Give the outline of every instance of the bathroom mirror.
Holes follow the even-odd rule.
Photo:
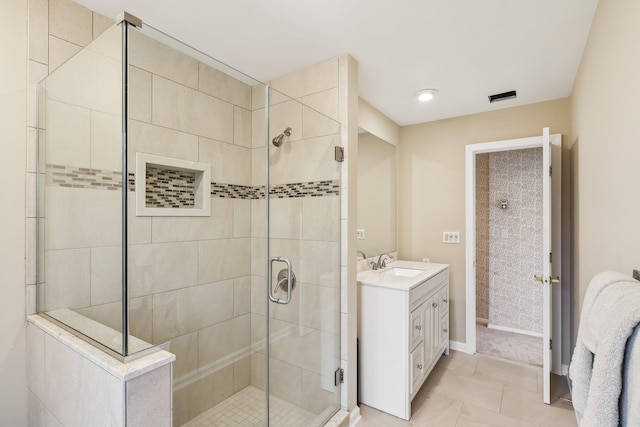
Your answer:
[[[391,144],[360,128],[358,138],[358,218],[357,227],[359,234],[356,247],[358,251],[363,251],[367,258],[386,252],[396,251],[396,147]],[[362,253],[358,253],[358,260],[362,257]],[[360,237],[363,230],[364,238]]]

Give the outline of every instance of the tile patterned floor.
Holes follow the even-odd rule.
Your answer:
[[[443,356],[436,366],[412,403],[412,417],[409,422],[360,404],[362,419],[356,427],[426,427],[430,426],[447,427],[493,426],[498,427],[572,427],[577,425],[572,407],[557,397],[567,397],[568,392],[564,378],[555,377],[552,386],[552,405],[545,405],[542,401],[542,371],[539,367],[522,364],[479,354],[473,355],[452,351],[449,356]]]
[[[265,402],[264,391],[252,386],[248,386],[204,413],[184,424],[183,427],[263,427],[265,423]],[[336,408],[329,408],[320,414],[314,414],[276,397],[272,396],[270,400],[270,425],[274,427],[288,427],[319,426],[335,412]]]

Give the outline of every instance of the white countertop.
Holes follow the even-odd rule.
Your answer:
[[[449,267],[449,264],[428,263],[409,261],[398,260],[388,264],[386,268],[381,270],[366,270],[358,273],[357,280],[360,285],[368,285],[408,291],[417,285],[434,276]],[[403,268],[410,269],[421,270],[423,272],[411,277],[391,275],[387,272],[394,268]]]

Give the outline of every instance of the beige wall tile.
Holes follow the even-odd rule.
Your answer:
[[[301,71],[296,71],[274,79],[269,83],[271,84],[270,97],[272,102],[274,98],[281,98],[288,97],[296,99],[296,98],[300,98],[306,94],[305,92],[304,73]]]
[[[145,123],[132,119],[129,123],[129,139],[130,149],[129,154],[134,157],[136,152],[151,154],[173,158],[196,161],[198,160],[198,138],[194,135],[150,124]]]
[[[37,244],[37,232],[36,228],[37,222],[37,218],[28,218],[26,224],[26,274],[26,281],[27,285],[36,284],[37,262],[36,258]]]
[[[290,136],[285,136],[283,140],[283,147],[286,147],[286,143],[302,139],[303,134],[302,123],[303,116],[301,103],[295,100],[290,100],[271,106],[269,114],[269,141],[283,132],[287,127],[291,127],[292,131]]]
[[[45,250],[102,246],[115,246],[120,244],[121,238],[121,193],[117,191],[93,190],[47,186],[45,190],[46,215],[45,222]]]
[[[264,109],[265,105],[265,90],[266,86],[263,84],[257,84],[251,87],[252,95],[252,104],[251,109],[253,110]]]
[[[197,372],[198,362],[198,332],[194,332],[173,338],[170,341],[170,352],[176,355],[176,359],[173,365],[174,372],[173,373],[175,383],[194,376]]]
[[[122,250],[121,246],[112,246],[110,247],[101,247],[91,248],[91,258],[90,262],[91,266],[91,305],[97,305],[121,300],[122,296],[122,266]]]
[[[143,122],[151,123],[152,117],[151,113],[152,99],[152,74],[137,67],[129,66],[129,117],[135,120],[139,120]]]
[[[198,61],[191,57],[145,35],[133,30],[130,34],[130,60],[132,65],[186,86],[196,89],[198,85]]]
[[[254,148],[264,147],[266,144],[266,125],[267,121],[265,116],[265,112],[264,108],[252,111],[252,116],[251,123],[252,127],[251,134],[251,147]]]
[[[171,242],[216,239],[233,237],[234,203],[233,199],[219,198],[211,198],[211,215],[206,217],[152,217],[152,228],[153,242]]]
[[[251,313],[263,316],[266,316],[267,297],[265,279],[263,276],[251,276]],[[252,324],[252,334],[254,331],[254,327]]]
[[[265,349],[266,341],[265,343],[266,335],[266,316],[253,313],[251,315],[251,352],[257,352],[264,353]]]
[[[46,162],[50,164],[83,167],[87,168],[91,167],[90,159],[91,151],[91,130],[90,111],[85,108],[54,101],[47,101],[47,129]]]
[[[340,134],[340,123],[329,117],[304,105],[303,110],[303,123],[302,135],[305,139],[328,135]]]
[[[37,93],[38,85],[48,74],[48,66],[38,62],[30,60],[28,64],[28,81],[29,85],[28,87],[29,93],[27,101],[28,103],[28,115],[27,122],[28,126],[33,127],[38,126],[37,101],[38,95]]]
[[[257,237],[264,238],[266,235],[266,204],[265,199],[255,199],[251,201],[251,237]],[[256,254],[251,254],[254,256]]]
[[[339,121],[338,100],[338,90],[337,87],[305,96],[301,99],[303,104],[336,121]]]
[[[246,276],[234,279],[234,294],[233,292],[234,309],[233,313],[234,317],[240,316],[249,313],[251,310],[251,276]]]
[[[27,218],[36,218],[36,207],[37,191],[36,187],[37,175],[34,173],[27,173],[25,185],[26,185],[26,214]]]
[[[240,237],[251,237],[251,200],[237,199],[233,199],[233,237],[237,238]]]
[[[44,396],[45,377],[44,346],[45,339],[43,331],[27,322],[26,335],[28,352],[27,353],[27,382],[28,388],[40,398]]]
[[[183,387],[176,388],[174,392],[174,402],[173,421],[174,425],[179,426],[208,409],[221,402],[233,394],[233,366],[232,364]]]
[[[266,160],[265,156],[266,150],[263,146],[263,148],[252,149],[252,186],[264,186],[266,181]]]
[[[252,100],[251,95],[251,86],[248,85],[225,73],[203,63],[199,63],[199,85],[198,89],[203,92],[243,108],[247,110],[251,109]]]
[[[95,12],[92,13],[93,22],[92,28],[92,32],[93,40],[97,38],[109,28],[115,24],[115,20]]]
[[[340,163],[334,161],[334,147],[340,144],[339,134],[322,137],[290,143],[278,149],[272,148],[271,163],[271,183],[275,185],[288,183],[340,179]],[[273,151],[283,149],[284,151],[274,153]]]
[[[250,239],[246,238],[238,239],[226,239],[202,241],[198,242],[198,257],[199,283],[206,283],[249,275],[250,274],[251,258]]]
[[[85,46],[91,42],[93,34],[93,29],[92,12],[88,9],[70,0],[49,0],[49,30],[50,34],[64,40],[66,40],[80,46]]]
[[[340,405],[339,398],[339,387],[335,387],[332,376],[326,377],[304,370],[302,372],[302,392],[301,407],[315,414],[319,414],[326,410],[329,405],[336,407]]]
[[[49,5],[47,0],[29,0],[28,5],[28,55],[29,59],[44,64],[48,64],[48,44],[49,22]]]
[[[105,304],[92,306],[76,310],[77,313],[110,328],[116,331],[122,331],[122,306],[121,302],[114,302]],[[116,350],[119,348],[120,343],[115,344],[115,342],[105,341],[101,341],[103,344]]]
[[[265,265],[266,261],[266,248],[265,243],[266,243],[264,238],[251,238],[251,274],[258,276],[266,276],[266,269]]]
[[[154,75],[153,80],[153,123],[174,129],[184,131],[216,140],[233,143],[233,105],[224,101]],[[182,114],[175,114],[179,110]]]
[[[302,238],[306,240],[316,240],[333,241],[338,242],[340,238],[340,197],[336,196],[327,196],[325,197],[308,197],[302,198]]]
[[[46,311],[62,308],[72,309],[90,306],[90,249],[71,249],[66,250],[46,251],[45,256],[45,266],[47,273],[47,283],[44,289],[44,307]]]
[[[235,393],[250,385],[251,381],[251,359],[250,355],[238,358],[234,362],[233,379],[234,393]]]
[[[38,137],[38,130],[30,126],[27,130],[28,134],[27,139],[27,172],[37,172],[38,160],[37,156],[38,146],[37,135]]]
[[[152,217],[140,217],[136,216],[135,209],[134,207],[136,202],[135,197],[135,192],[129,191],[128,198],[128,206],[130,207],[128,210],[128,241],[129,245],[133,245],[151,243]]]
[[[270,367],[270,392],[274,395],[283,399],[295,405],[300,406],[302,402],[302,369],[284,362],[282,362],[275,358],[271,358]]]
[[[127,425],[146,427],[171,427],[172,396],[171,365],[166,365],[162,367],[135,378],[126,382],[126,411]]]
[[[300,239],[302,235],[302,206],[303,198],[275,198],[270,200],[270,232],[271,238],[282,239]]]
[[[199,331],[198,360],[200,370],[210,368],[220,364],[225,364],[229,362],[229,357],[232,362],[237,356],[248,354],[250,349],[250,328],[251,324],[250,319],[251,315],[248,314],[218,323]]]
[[[296,289],[300,294],[301,320],[301,324],[306,327],[317,329],[336,334],[340,333],[338,326],[339,322],[340,307],[339,302],[339,289],[322,286],[311,285],[306,283],[300,283]]]
[[[228,280],[154,295],[153,300],[154,315],[153,320],[153,337],[155,342],[160,342],[201,329],[232,318],[233,314],[233,280]]]
[[[332,287],[339,287],[339,265],[340,259],[339,242],[307,241],[300,241],[300,248],[301,257],[298,277],[300,281],[307,283]]]
[[[248,110],[235,106],[234,107],[234,144],[243,146],[248,148],[252,148],[252,112]]]
[[[304,95],[308,95],[338,87],[338,57],[336,57],[306,68],[302,71],[304,86]]]
[[[134,298],[130,298],[129,303],[129,311],[130,315],[129,320],[130,334],[148,343],[155,344],[162,344],[159,342],[153,342],[153,315],[152,296],[145,296],[147,297]]]
[[[91,157],[91,167],[95,169],[118,171],[122,171],[122,120],[121,116],[102,113],[97,111],[91,111],[90,131],[91,137],[90,141]]]
[[[46,98],[115,115],[120,115],[122,108],[122,85],[121,58],[113,52],[118,49],[118,41],[115,32],[109,31],[109,38],[96,40],[92,49],[84,49],[79,54],[75,55],[79,47],[54,37],[50,37],[50,55],[49,70],[50,74],[47,80]]]
[[[172,290],[195,285],[197,281],[197,255],[198,249],[197,242],[180,242],[176,243],[161,243],[146,245],[129,245],[129,280],[130,296],[134,297]]]
[[[48,69],[50,74],[56,70],[82,49],[81,46],[59,38],[50,35],[48,39],[48,53],[49,51]]]
[[[251,385],[263,390],[265,389],[265,380],[266,376],[265,371],[265,357],[263,353],[257,353],[255,352],[251,354]]]
[[[235,145],[206,138],[199,138],[199,162],[211,164],[211,176],[212,182],[245,185],[251,185],[251,149]]]
[[[88,425],[97,426],[124,426],[124,416],[123,403],[125,398],[123,384],[113,376],[90,361],[50,336],[45,334],[45,375],[46,379],[43,403],[64,426]]]

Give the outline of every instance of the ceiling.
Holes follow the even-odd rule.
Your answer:
[[[351,54],[359,63],[359,95],[398,124],[408,125],[565,97],[570,95],[596,5],[598,0],[265,0],[74,0],[79,3],[112,18],[125,9],[146,23],[261,81],[265,81],[342,54]],[[425,88],[435,88],[440,92],[432,102],[424,104],[416,102],[415,92]],[[488,95],[517,89],[518,98],[489,105]]]

